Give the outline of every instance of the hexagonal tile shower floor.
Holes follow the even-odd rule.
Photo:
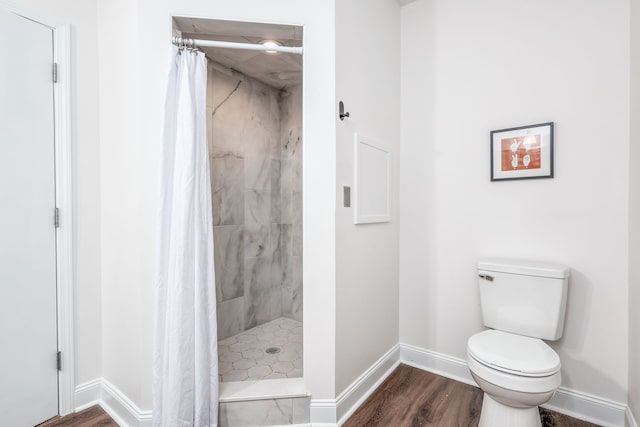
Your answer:
[[[218,342],[219,375],[222,382],[301,377],[302,373],[302,323],[288,318],[279,318]]]

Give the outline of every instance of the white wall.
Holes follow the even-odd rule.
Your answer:
[[[335,116],[337,132],[336,245],[336,396],[341,392],[393,346],[398,342],[398,237],[399,215],[398,208],[399,112],[400,104],[399,83],[400,69],[399,65],[400,7],[395,1],[387,0],[336,1],[336,100],[343,100],[350,117],[342,121]],[[343,207],[343,186],[354,188],[354,132],[378,143],[391,152],[392,160],[391,185],[391,221],[387,223],[353,225],[354,199],[351,208]]]
[[[98,66],[96,18],[96,1],[61,0],[54,2],[43,0],[2,1],[0,6],[51,26],[71,25],[71,136],[72,158],[74,251],[73,255],[75,294],[75,326],[76,364],[75,381],[79,384],[92,380],[100,376],[101,362],[100,275],[100,240],[99,227],[100,221],[99,198],[100,192],[99,169],[97,78],[98,80]]]
[[[100,74],[102,211],[102,280],[103,286],[104,376],[142,409],[151,409],[151,384],[155,235],[158,204],[159,153],[163,104],[170,44],[172,15],[265,22],[277,22],[304,26],[304,190],[304,280],[305,377],[314,398],[330,398],[334,397],[335,297],[335,209],[334,32],[334,1],[309,3],[292,0],[280,0],[267,3],[256,0],[233,1],[185,0],[151,1],[99,0]]]
[[[401,143],[400,212],[400,341],[464,359],[467,337],[482,329],[474,264],[480,256],[496,256],[555,261],[572,267],[565,337],[552,345],[560,354],[564,387],[622,402],[627,400],[628,362],[627,252],[629,119],[629,2],[622,0],[512,2],[508,0],[420,0],[402,7]],[[556,122],[555,179],[502,182],[489,182],[489,130],[547,121]]]
[[[139,72],[140,54],[143,48],[138,39],[138,6],[136,2],[119,1],[98,2],[99,53],[100,73],[100,138],[102,231],[101,270],[102,276],[103,376],[134,402],[140,404],[146,403],[142,398],[141,377],[146,378],[149,367],[142,347],[147,335],[152,334],[152,324],[149,315],[153,300],[144,300],[141,295],[152,283],[152,272],[145,266],[154,252],[146,253],[142,251],[143,231],[155,223],[153,207],[144,206],[145,194],[156,189],[143,186],[145,174],[153,173],[154,151],[143,153],[143,147],[150,144],[147,138],[141,138],[138,108],[140,101],[138,92],[141,79]]]
[[[629,397],[629,405],[637,422],[640,419],[640,366],[637,362],[640,358],[640,170],[637,166],[640,162],[640,0],[631,0],[631,125],[629,167],[630,172],[629,181],[629,317]]]

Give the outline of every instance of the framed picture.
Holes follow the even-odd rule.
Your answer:
[[[490,131],[491,155],[491,181],[524,179],[545,178],[553,178],[553,140],[554,122],[545,123]]]

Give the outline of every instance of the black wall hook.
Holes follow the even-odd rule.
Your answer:
[[[340,120],[344,120],[345,117],[350,117],[350,113],[348,112],[345,113],[344,110],[344,104],[341,100],[339,103],[339,116]]]

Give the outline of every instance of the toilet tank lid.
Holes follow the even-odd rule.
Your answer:
[[[570,270],[568,267],[558,264],[543,262],[527,261],[503,258],[483,258],[478,261],[478,269],[486,271],[499,272],[539,277],[558,278],[568,278],[570,275]]]

